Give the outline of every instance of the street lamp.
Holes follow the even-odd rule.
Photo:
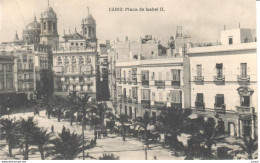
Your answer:
[[[8,117],[9,119],[10,112],[10,108],[8,106],[7,111]]]
[[[85,106],[87,101],[91,100],[90,96],[89,96],[85,93],[80,93],[78,97],[78,98],[81,102],[82,103],[81,105],[83,117],[82,118],[82,137],[83,141],[82,150],[83,160],[85,160],[84,151],[84,140],[85,142],[84,138],[85,140],[84,135],[85,125],[86,113]]]
[[[145,160],[147,160],[147,154],[148,146],[146,145],[144,145],[145,155]]]

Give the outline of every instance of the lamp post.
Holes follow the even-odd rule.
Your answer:
[[[84,147],[85,140],[84,140],[85,138],[84,137],[85,123],[86,115],[86,111],[85,109],[86,103],[90,98],[87,94],[83,93],[82,93],[80,94],[79,95],[79,100],[80,100],[82,104],[81,103],[82,115],[83,115],[82,120],[82,137],[83,141],[82,150],[83,160],[85,160]]]
[[[144,145],[145,155],[145,160],[147,160],[147,152],[148,146],[146,145]]]
[[[8,117],[9,119],[10,112],[10,108],[8,106],[7,111]]]

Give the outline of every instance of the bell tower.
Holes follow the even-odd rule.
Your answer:
[[[58,49],[59,39],[58,31],[57,30],[57,19],[58,21],[56,14],[52,8],[52,7],[49,6],[49,2],[48,0],[48,5],[47,9],[43,12],[42,11],[40,21],[41,25],[40,43],[42,44],[46,44],[51,46],[53,50]]]

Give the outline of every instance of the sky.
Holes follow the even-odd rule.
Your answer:
[[[160,40],[170,38],[170,36],[175,36],[177,26],[182,26],[183,32],[191,36],[193,41],[213,41],[220,40],[220,32],[226,25],[226,29],[238,28],[240,22],[241,28],[256,28],[256,0],[217,0],[213,1],[207,0],[49,0],[49,3],[56,13],[58,17],[58,32],[61,37],[65,28],[67,34],[69,30],[73,33],[76,27],[77,31],[81,31],[81,19],[87,16],[87,7],[96,21],[97,27],[97,38],[100,40],[114,40],[118,38],[122,41],[127,35],[130,40],[136,40],[139,36],[152,35]],[[48,7],[48,0],[0,0],[0,42],[13,40],[16,29],[20,38],[22,38],[22,31],[26,25],[32,22],[35,14],[39,23],[40,14]],[[112,7],[133,8],[158,8],[163,7],[165,11],[109,11]]]

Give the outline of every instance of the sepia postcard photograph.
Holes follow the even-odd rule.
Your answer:
[[[258,94],[257,31],[257,0],[77,0],[0,0],[0,163],[25,163],[31,160],[245,160],[258,163]]]

